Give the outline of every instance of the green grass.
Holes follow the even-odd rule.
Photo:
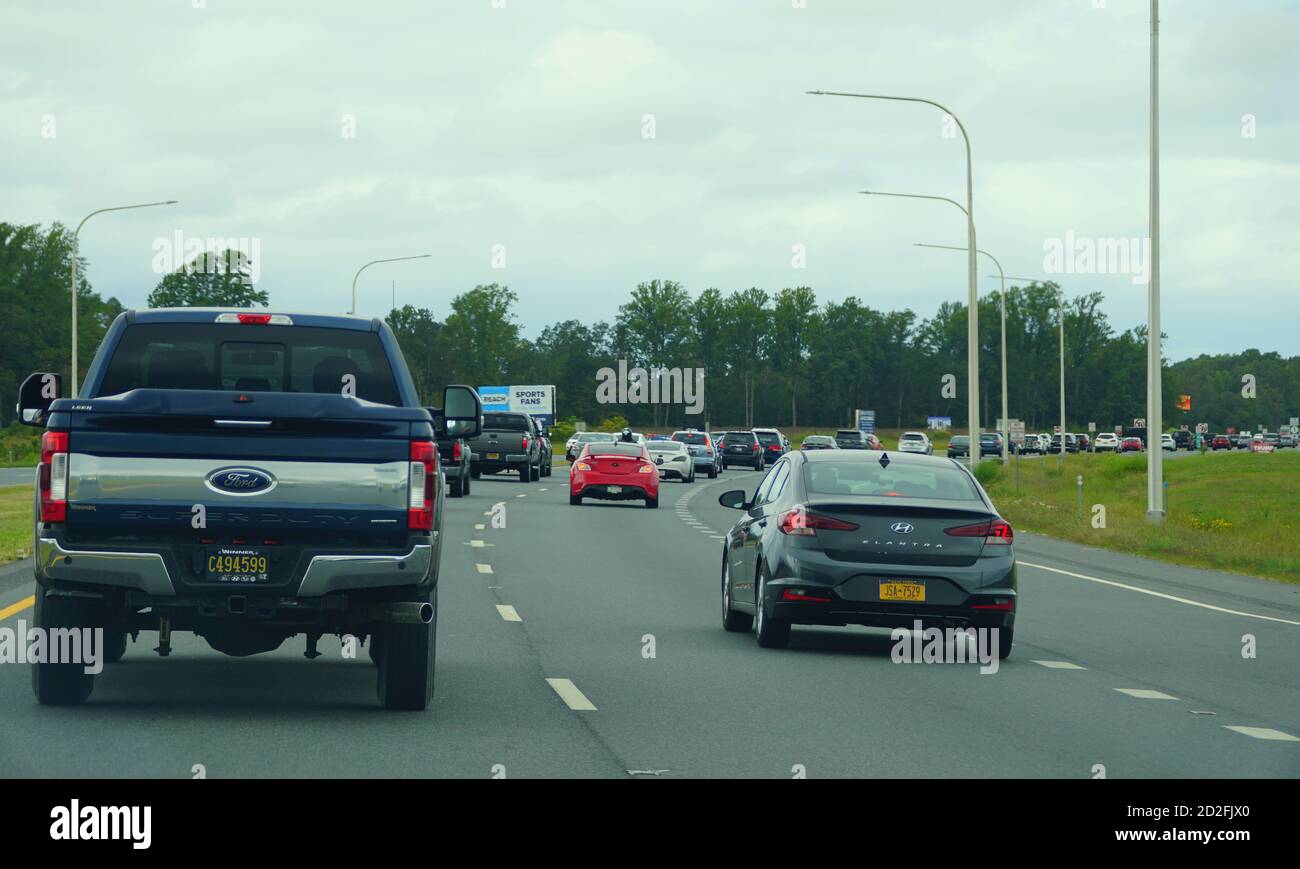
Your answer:
[[[33,507],[33,490],[29,485],[0,488],[0,563],[7,563],[30,555],[32,537]]]
[[[978,473],[998,508],[1015,528],[1184,565],[1255,575],[1300,584],[1300,452],[1289,450],[1269,454],[1241,452],[1182,457],[1164,462],[1168,516],[1160,526],[1146,520],[1146,459],[1143,455],[1069,454],[1059,466],[1056,457],[1021,460],[1018,494],[1014,460],[1004,468],[993,462],[984,462]],[[1105,506],[1105,528],[1094,528],[1093,505]],[[1083,475],[1083,511],[1079,512],[1076,477]]]

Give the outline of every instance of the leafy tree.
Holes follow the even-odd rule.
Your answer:
[[[264,307],[269,304],[268,291],[254,288],[251,277],[252,263],[244,254],[234,248],[200,253],[180,268],[164,277],[147,298],[148,306],[154,308],[179,307],[222,307],[247,308],[259,305]]]
[[[491,284],[478,286],[456,297],[452,303],[452,312],[447,318],[444,331],[454,380],[474,386],[506,384],[510,366],[519,348],[519,327],[511,310],[518,296],[506,286]],[[530,378],[522,370],[520,382],[525,382]]]

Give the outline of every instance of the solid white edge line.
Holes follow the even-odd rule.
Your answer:
[[[1271,728],[1266,728],[1242,726],[1233,726],[1223,725],[1226,729],[1258,739],[1293,742],[1300,742],[1300,739],[1290,734]]]
[[[497,604],[496,608],[502,619],[509,622],[522,622],[522,618],[518,614],[515,608],[511,605]]]
[[[1103,579],[1048,566],[1017,560],[1019,565],[1056,573],[1141,593],[1189,605],[1223,613],[1292,625],[1300,626],[1300,621],[1251,613],[1229,609],[1189,599],[1115,581]]]
[[[578,689],[570,679],[564,678],[553,678],[547,677],[546,681],[571,710],[578,711],[597,711],[597,707]]]

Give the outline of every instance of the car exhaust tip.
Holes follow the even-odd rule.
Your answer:
[[[385,615],[385,620],[392,623],[403,624],[430,624],[434,617],[434,608],[430,602],[401,602],[388,605]]]

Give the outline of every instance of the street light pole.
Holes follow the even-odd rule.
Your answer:
[[[968,134],[959,118],[944,106],[934,101],[924,98],[817,91],[810,91],[809,94],[920,103],[934,106],[951,117],[962,134],[965,146],[967,194],[965,207],[968,233],[968,300],[969,306],[968,329],[968,421],[971,443],[970,450],[972,468],[978,467],[979,457],[979,442],[978,364],[979,360],[978,303],[976,284],[976,236],[973,215],[973,189],[971,147]]]
[[[373,260],[363,265],[355,274],[352,284],[352,304],[348,315],[354,315],[356,307],[356,286],[357,280],[362,272],[370,266],[380,263],[401,261],[432,257],[430,254],[417,255]]]
[[[1150,274],[1148,289],[1148,335],[1147,456],[1148,521],[1162,522],[1166,513],[1163,496],[1163,458],[1160,437],[1163,430],[1162,409],[1162,360],[1159,281],[1159,177],[1158,66],[1158,0],[1150,0],[1150,90],[1149,231],[1151,239]]]
[[[1008,380],[1006,335],[1005,279],[1002,268],[998,260],[986,251],[977,249],[977,253],[988,257],[998,269],[1001,288],[999,293],[1001,329],[1000,346],[1001,372],[1001,391],[1002,447],[1001,460],[1004,465],[1008,463],[1009,439],[1008,395]],[[965,250],[963,247],[956,246],[920,243],[915,243],[916,246],[954,250]]]
[[[77,264],[79,233],[89,219],[101,213],[175,204],[176,200],[165,201],[99,209],[92,212],[82,219],[74,233],[72,241],[71,268],[71,380],[70,397],[78,397],[78,367]]]

